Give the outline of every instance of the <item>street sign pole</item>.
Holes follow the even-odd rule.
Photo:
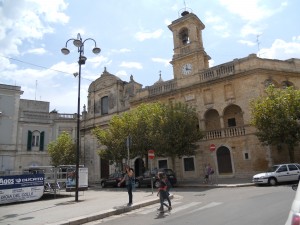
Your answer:
[[[127,136],[126,144],[127,146],[127,164],[129,167],[130,153],[130,136]]]
[[[154,150],[148,150],[148,159],[150,159],[150,171],[151,179],[151,183],[152,195],[153,193],[153,183],[152,168],[152,162],[155,156]]]
[[[153,194],[153,182],[152,169],[152,161],[153,161],[151,158],[150,163],[150,172],[151,178],[151,182],[152,196]]]

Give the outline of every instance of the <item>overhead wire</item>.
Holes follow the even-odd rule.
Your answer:
[[[21,63],[30,65],[36,67],[48,70],[50,70],[61,73],[72,75],[73,75],[75,74],[59,70],[54,69],[39,65],[28,62],[27,62],[17,59],[11,57],[3,56],[5,55],[0,55],[1,56],[4,58],[6,58],[10,60],[16,61]],[[81,79],[89,80],[90,81],[94,81],[86,78],[81,77]]]

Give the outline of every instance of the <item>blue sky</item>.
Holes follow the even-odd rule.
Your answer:
[[[300,58],[300,0],[155,0],[43,0],[0,0],[0,83],[20,86],[24,92],[21,98],[26,99],[46,101],[50,102],[50,110],[56,109],[60,113],[77,113],[78,78],[73,77],[73,73],[78,72],[78,52],[71,42],[67,43],[71,53],[65,57],[60,51],[68,39],[76,37],[79,32],[83,39],[93,38],[101,49],[101,53],[97,55],[92,54],[93,42],[88,40],[85,44],[85,55],[88,59],[82,70],[81,95],[81,109],[87,101],[87,90],[90,83],[101,75],[106,66],[107,71],[119,77],[125,81],[129,81],[131,73],[137,82],[141,83],[143,87],[153,85],[159,78],[159,70],[164,81],[173,79],[173,71],[170,63],[173,53],[173,44],[172,33],[167,27],[171,22],[179,17],[179,11],[186,6],[207,26],[203,31],[204,50],[211,56],[210,66],[215,66],[232,60],[236,58],[242,58],[254,53],[263,58],[278,59]]]

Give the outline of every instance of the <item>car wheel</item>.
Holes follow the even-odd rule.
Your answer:
[[[274,186],[277,184],[277,180],[276,179],[272,177],[273,178],[269,178],[269,182],[268,180],[269,185]]]
[[[105,188],[105,182],[101,182],[101,187],[104,188]]]

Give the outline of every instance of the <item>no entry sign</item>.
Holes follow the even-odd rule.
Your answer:
[[[154,150],[148,150],[148,158],[152,160],[154,159],[155,155]]]
[[[211,144],[210,147],[210,151],[213,151],[211,152],[215,151],[216,147],[215,144]]]

